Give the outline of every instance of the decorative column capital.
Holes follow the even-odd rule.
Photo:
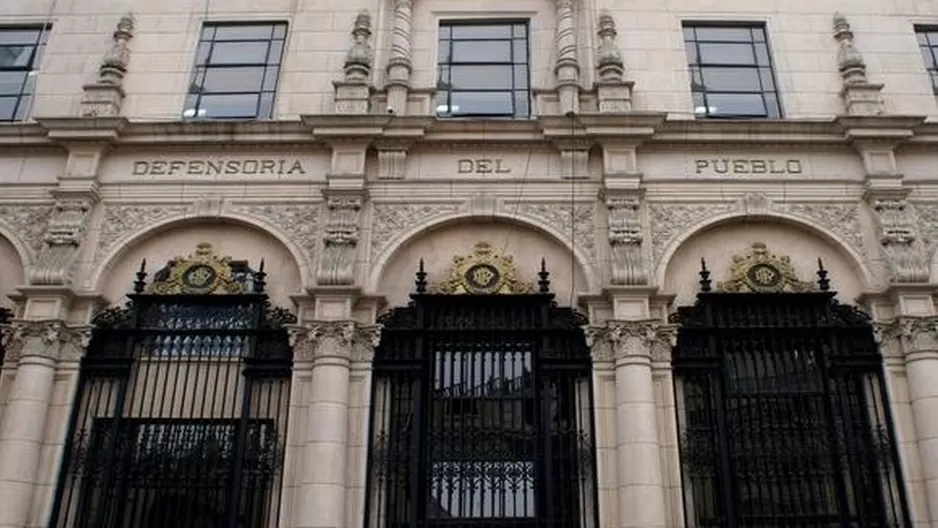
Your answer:
[[[0,326],[0,331],[6,352],[6,361],[11,362],[18,361],[24,357],[40,357],[56,361],[77,361],[83,354],[90,342],[93,328],[91,325],[68,325],[62,320],[15,320],[10,323]]]
[[[638,320],[626,321],[607,321],[604,326],[588,326],[585,330],[588,345],[592,350],[593,361],[612,361],[631,358],[644,358],[656,362],[669,362],[671,350],[676,342],[677,325],[665,324],[657,320]]]
[[[898,316],[893,321],[883,324],[877,325],[878,333],[881,339],[898,341],[906,357],[911,353],[931,351],[938,352],[938,316]]]
[[[295,361],[315,362],[329,358],[355,362],[369,362],[373,359],[374,349],[379,345],[381,325],[366,325],[351,321],[315,321],[302,325],[294,325],[288,328],[290,343],[293,348]]]

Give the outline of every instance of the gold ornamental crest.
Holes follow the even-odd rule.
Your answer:
[[[518,280],[512,256],[498,255],[489,243],[480,242],[475,245],[473,254],[461,256],[455,256],[451,269],[449,279],[436,285],[433,289],[440,293],[449,294],[506,294],[527,293],[531,291],[531,285]]]
[[[211,244],[203,242],[198,244],[195,251],[187,257],[177,257],[173,259],[161,270],[154,275],[154,281],[147,287],[147,293],[156,294],[202,294],[221,293],[234,294],[246,292],[247,284],[238,280],[233,276],[230,257],[220,257],[214,251]]]
[[[803,292],[814,290],[814,283],[800,281],[796,275],[794,269],[788,256],[778,256],[773,253],[769,252],[765,244],[761,242],[755,242],[745,254],[734,256],[729,280],[717,283],[717,291],[726,292]]]

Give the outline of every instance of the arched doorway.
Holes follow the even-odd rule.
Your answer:
[[[543,264],[536,286],[518,281],[511,259],[494,253],[488,244],[478,244],[473,255],[456,258],[449,280],[428,288],[422,260],[410,304],[384,315],[382,337],[374,359],[367,526],[384,528],[463,527],[597,527],[594,437],[590,355],[582,328],[587,319],[571,309],[557,306]]]
[[[779,257],[757,242],[748,254],[734,258],[730,280],[719,283],[714,291],[705,265],[701,274],[701,290],[694,305],[681,308],[671,319],[680,325],[673,355],[686,521],[688,527],[755,528],[822,527],[904,527],[910,525],[880,353],[869,318],[855,308],[836,301],[825,270],[819,267],[817,284],[799,281],[787,257]]]
[[[176,258],[155,274],[149,285],[142,266],[127,304],[103,311],[94,320],[95,330],[82,364],[52,516],[52,526],[100,528],[228,527],[259,528],[277,525],[289,402],[292,353],[284,325],[296,321],[289,311],[271,307],[266,291],[266,272],[249,268],[248,263],[216,255],[209,244],[202,243],[191,256]]]

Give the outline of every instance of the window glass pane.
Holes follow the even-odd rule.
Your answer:
[[[262,118],[271,118],[273,111],[273,105],[274,93],[269,93],[261,94],[260,99],[260,103],[257,117]]]
[[[275,67],[269,67],[264,75],[264,80],[262,90],[267,91],[272,91],[276,90],[277,82],[278,78],[279,68]]]
[[[766,111],[761,93],[751,94],[723,94],[707,93],[707,101],[710,107],[710,115],[723,116],[766,116]]]
[[[777,95],[773,92],[774,93],[765,93],[764,96],[765,104],[767,113],[766,117],[773,118],[777,118],[781,116],[780,104],[779,104]]]
[[[749,27],[718,27],[696,26],[696,38],[700,41],[708,41],[706,40],[719,41],[751,42],[751,33]]]
[[[11,68],[15,67],[22,68],[28,67],[32,58],[33,46],[0,46],[0,68]]]
[[[34,72],[29,72],[26,76],[26,81],[22,91],[23,94],[31,94],[35,92],[35,87],[37,76]]]
[[[513,43],[513,55],[512,60],[516,63],[527,63],[528,59],[528,53],[527,40],[515,40]]]
[[[530,95],[528,91],[515,91],[515,116],[528,116],[530,113]]]
[[[695,31],[693,27],[683,27],[682,29],[685,42],[686,41],[695,41]]]
[[[704,94],[701,92],[693,92],[692,96],[693,100],[694,110],[695,115],[704,116],[708,114],[704,99]]]
[[[14,72],[8,71],[0,71],[0,94],[5,95],[20,95],[22,91],[27,72],[23,71],[18,71]]]
[[[752,40],[756,42],[765,42],[765,29],[762,27],[751,27],[752,36]]]
[[[754,59],[752,45],[746,44],[700,43],[700,63],[705,64],[754,64]]]
[[[279,64],[281,61],[284,42],[279,40],[272,41],[271,40],[267,57],[267,64]]]
[[[512,88],[512,66],[454,66],[451,68],[452,82],[453,86],[457,89],[464,90],[504,90]]]
[[[511,58],[510,41],[454,41],[452,44],[452,62],[510,62]]]
[[[447,40],[442,40],[439,42],[438,53],[438,62],[441,63],[449,62],[450,58],[449,56],[451,43]]]
[[[0,120],[8,121],[13,119],[19,97],[0,97]]]
[[[762,83],[762,90],[773,91],[776,89],[774,81],[774,77],[771,68],[760,68],[760,76]]]
[[[271,38],[273,29],[270,24],[265,24],[261,25],[220,25],[216,27],[215,40],[267,40]]]
[[[200,103],[199,115],[196,117],[221,118],[251,118],[256,117],[258,100],[258,94],[239,94],[237,95],[206,95],[201,98]]]
[[[441,40],[450,39],[452,35],[452,25],[441,25],[439,32],[439,36]]]
[[[221,92],[220,93],[260,91],[262,86],[264,71],[264,67],[241,67],[237,68],[211,68],[206,71],[205,76],[205,80],[202,86],[203,93]]]
[[[196,65],[201,66],[205,65],[208,61],[209,55],[211,50],[212,44],[211,42],[201,42],[197,48],[196,59]]]
[[[513,111],[512,98],[511,92],[453,92],[451,96],[451,100],[453,107],[453,114],[498,115],[512,115]]]
[[[516,66],[513,68],[514,74],[514,89],[524,89],[526,90],[529,86],[528,85],[529,77],[528,70],[526,66]]]
[[[27,113],[30,109],[30,105],[32,97],[31,95],[23,95],[19,100],[14,118],[16,121],[21,121],[27,118]]]
[[[273,38],[276,39],[281,39],[281,40],[285,38],[286,30],[286,24],[275,24],[273,28]]]
[[[210,64],[237,64],[266,63],[268,44],[267,40],[258,42],[216,42],[213,48],[210,59]]]
[[[730,68],[708,67],[702,69],[703,84],[706,91],[761,91],[760,79],[757,70],[750,68]]]
[[[34,45],[38,42],[41,31],[40,29],[4,29],[0,31],[0,45]]]
[[[214,38],[215,30],[216,26],[212,25],[207,25],[203,27],[200,39],[203,40],[211,40]]]
[[[688,64],[696,64],[700,61],[697,53],[697,46],[695,42],[688,42],[685,47],[687,56]]]
[[[513,27],[513,37],[518,38],[527,38],[527,24],[514,24]]]
[[[763,43],[755,44],[755,49],[757,64],[763,66],[769,66],[771,63],[770,59],[767,45]]]
[[[922,48],[922,53],[925,63],[926,68],[931,69],[936,67],[935,56],[931,49],[927,48]]]
[[[506,24],[496,25],[483,25],[468,24],[464,25],[452,25],[452,39],[474,39],[511,38],[511,26]]]
[[[933,88],[934,93],[938,95],[938,70],[930,70],[929,73],[931,77]]]

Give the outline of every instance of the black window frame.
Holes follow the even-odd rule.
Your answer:
[[[780,119],[784,117],[783,106],[773,59],[772,48],[765,22],[731,21],[683,21],[682,26],[682,34],[691,86],[695,117],[709,119]],[[716,69],[729,70],[752,70],[758,83],[759,90],[708,89],[704,83],[705,70],[712,71]],[[707,62],[702,59],[701,45],[738,45],[748,42],[751,52],[752,61],[748,63],[732,62]],[[711,96],[731,96],[734,95],[759,95],[763,106],[763,113],[745,112],[732,112],[710,111],[714,106],[711,101]],[[712,38],[701,38],[698,34],[698,30],[722,30],[749,30],[749,40],[739,40]],[[764,57],[759,55],[760,44],[764,51]],[[698,108],[703,108],[703,112],[698,112]]]
[[[918,46],[922,54],[922,58],[925,63],[925,69],[930,77],[933,93],[938,96],[938,25],[916,25],[914,29]]]
[[[240,21],[238,22],[205,22],[201,27],[183,112],[183,118],[189,120],[244,120],[271,119],[274,114],[274,107],[282,69],[288,31],[288,21]],[[206,80],[214,72],[225,70],[251,69],[261,69],[258,88],[254,90],[235,89],[207,91],[205,86]],[[267,42],[263,61],[225,62],[213,62],[218,44],[248,44]],[[233,114],[208,114],[205,104],[205,98],[217,96],[247,96],[256,95],[253,113]],[[218,38],[218,31],[269,26],[269,34],[264,37]],[[275,52],[279,46],[279,53]]]
[[[437,101],[436,116],[447,118],[476,117],[527,118],[531,117],[531,68],[530,57],[531,35],[530,20],[526,19],[511,18],[509,19],[444,19],[439,21],[437,36]],[[483,88],[461,89],[452,85],[452,67],[483,67],[485,66],[508,66],[511,71],[510,86],[499,88]],[[453,95],[461,93],[509,93],[511,112],[440,111],[441,108],[449,110],[453,109]],[[503,61],[453,60],[453,43],[467,41],[508,42],[509,56]],[[502,26],[507,28],[508,37],[472,38],[453,38],[453,28],[492,27]],[[515,42],[523,42],[524,57],[515,57],[519,46]],[[524,86],[519,88],[519,68],[524,70],[522,76]],[[519,28],[524,32],[518,37]]]
[[[8,114],[0,114],[0,122],[15,122],[24,121],[28,119],[35,93],[36,79],[44,52],[46,48],[51,30],[51,25],[31,24],[33,25],[8,25],[0,26],[0,48],[7,47],[31,47],[28,61],[25,65],[0,66],[0,80],[5,75],[22,73],[22,80],[17,90],[9,92],[0,92],[0,99],[10,99],[14,100],[12,112]],[[35,32],[35,39],[31,41],[8,41],[5,37],[12,33],[20,33],[22,32]]]

